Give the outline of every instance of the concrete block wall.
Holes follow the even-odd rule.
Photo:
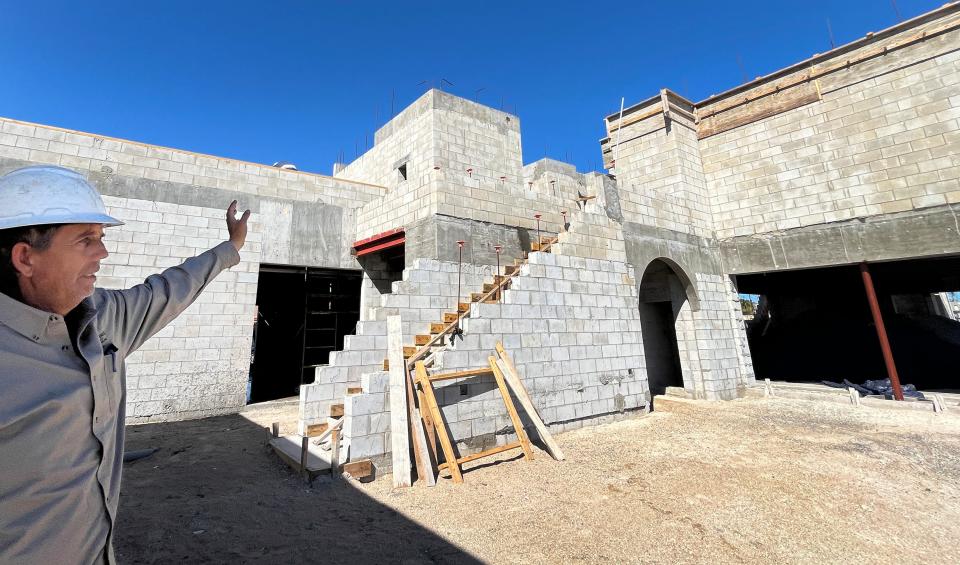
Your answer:
[[[577,199],[578,193],[586,195],[585,175],[577,171],[574,165],[548,158],[544,158],[524,166],[522,170],[524,186],[538,193],[554,196],[571,202]]]
[[[442,371],[452,371],[486,366],[498,340],[512,357],[545,422],[558,432],[617,417],[627,412],[646,408],[649,402],[634,285],[625,263],[535,252],[505,295],[502,304],[474,304],[464,327],[464,338],[442,353]],[[511,424],[491,375],[441,383],[436,390],[453,437],[461,442],[462,453],[509,441]]]
[[[617,155],[615,169],[623,220],[705,237],[712,235],[711,210],[696,135],[696,127],[691,120],[674,113],[667,121],[662,112],[625,125],[619,133],[619,145],[611,151]],[[616,131],[608,143],[616,144]],[[630,116],[624,115],[625,124]]]
[[[467,174],[467,169],[473,169],[472,178],[491,183],[502,183],[506,186],[519,187],[523,181],[520,124],[519,117],[440,91],[434,91],[435,125],[437,133],[435,155],[442,168],[453,173]]]
[[[247,242],[238,265],[220,274],[184,313],[127,358],[127,417],[129,422],[147,422],[178,418],[196,418],[227,412],[245,405],[262,228],[254,218],[251,222]],[[105,243],[111,255],[105,262],[98,276],[98,284],[105,288],[128,288],[143,282],[146,277],[201,253],[228,239],[223,210],[108,196],[104,198],[109,214],[125,222],[125,226],[107,229]]]
[[[650,400],[643,359],[641,332],[635,306],[637,297],[625,263],[539,253],[534,253],[505,295],[502,304],[473,304],[470,317],[463,322],[464,335],[441,353],[435,372],[443,372],[488,366],[488,357],[495,354],[495,343],[500,340],[511,355],[544,421],[556,432],[619,419],[638,410],[647,410]],[[435,388],[448,428],[462,455],[516,439],[499,390],[491,375],[438,383]],[[381,471],[390,468],[388,372],[370,372],[363,376],[363,394],[346,396],[344,438],[349,442],[351,459],[372,458]],[[533,426],[514,399],[526,427]]]
[[[730,400],[738,397],[740,389],[752,384],[754,380],[742,317],[737,315],[735,308],[739,311],[739,300],[735,305],[729,277],[705,273],[694,273],[693,278],[699,300],[697,310],[688,301],[683,304],[677,317],[676,326],[679,355],[685,390],[693,397],[710,400]]]
[[[960,30],[953,30],[827,74],[818,79],[822,100],[703,139],[699,142],[708,186],[713,198],[713,215],[718,239],[747,236],[856,218],[914,210],[960,202],[960,107]],[[956,9],[953,14],[842,54],[845,59],[855,59],[860,52],[960,19]],[[828,60],[785,77],[803,74],[837,61]]]
[[[337,178],[353,179],[384,184],[388,189],[381,198],[369,202],[357,212],[357,240],[393,229],[408,226],[427,217],[436,211],[435,188],[431,185],[435,181],[436,147],[435,91],[431,90],[422,96],[376,132],[374,146],[337,174]],[[401,165],[406,165],[406,180],[402,178],[398,170]]]
[[[344,415],[343,442],[347,447],[350,460],[372,459],[379,471],[385,471],[391,467],[391,460],[389,372],[381,372],[364,373],[361,383],[363,393],[347,395],[344,399]]]

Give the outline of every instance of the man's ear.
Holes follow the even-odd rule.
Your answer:
[[[28,244],[24,242],[18,242],[11,248],[11,262],[15,270],[22,276],[31,277],[34,270],[34,258],[33,248]]]

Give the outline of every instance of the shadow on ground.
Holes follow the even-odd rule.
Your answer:
[[[120,563],[220,562],[239,563],[454,563],[480,563],[474,557],[427,529],[374,500],[342,480],[318,479],[310,488],[265,446],[264,431],[237,414],[200,420],[134,426],[127,428],[127,451],[155,447],[161,450],[148,458],[125,464],[115,545]]]

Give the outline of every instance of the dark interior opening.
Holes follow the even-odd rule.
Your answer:
[[[667,387],[683,387],[683,381],[675,325],[678,314],[686,299],[686,295],[680,279],[668,264],[660,260],[654,260],[645,270],[639,291],[639,311],[648,383],[651,395],[663,395]]]
[[[251,363],[249,402],[259,402],[298,395],[300,385],[313,383],[315,367],[328,363],[330,352],[343,349],[343,336],[353,333],[359,317],[361,274],[355,271],[274,266],[261,266],[257,296],[257,314]]]
[[[735,276],[739,293],[759,296],[752,319],[745,321],[756,378],[800,382],[840,381],[846,379],[858,384],[866,380],[888,378],[859,267],[854,265]],[[870,263],[869,267],[901,383],[914,385],[922,390],[947,390],[960,388],[955,361],[960,358],[960,295],[960,257]]]
[[[651,394],[655,396],[664,394],[667,387],[682,387],[683,383],[676,336],[673,306],[671,302],[640,303],[640,318],[648,382]]]

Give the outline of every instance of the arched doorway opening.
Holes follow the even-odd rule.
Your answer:
[[[677,320],[685,303],[689,301],[691,310],[699,310],[699,303],[691,282],[681,268],[669,259],[659,258],[650,262],[644,271],[639,288],[639,312],[649,388],[652,396],[664,394],[667,387],[684,387],[676,325]]]

